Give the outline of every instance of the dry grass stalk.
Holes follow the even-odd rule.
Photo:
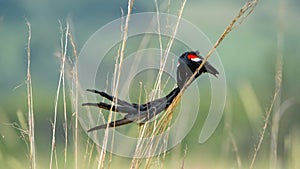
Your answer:
[[[126,42],[127,40],[127,35],[129,24],[132,8],[133,8],[134,0],[128,0],[127,13],[126,19],[124,24],[122,38],[122,42],[120,48],[118,52],[118,57],[117,57],[114,71],[113,86],[113,92],[115,97],[118,98],[118,89],[121,73],[123,61],[125,53]],[[107,126],[105,130],[103,141],[103,147],[100,151],[100,154],[98,164],[98,168],[104,168],[104,163],[105,159],[106,151],[107,144],[109,131],[108,128],[109,123],[107,123]],[[108,121],[112,121],[113,117],[112,118],[113,114],[112,108],[109,113],[108,120]],[[112,154],[111,154],[109,160],[108,168],[110,168],[111,158],[112,160]],[[111,143],[113,148],[114,137],[113,136]],[[116,104],[117,99],[116,101],[112,102],[112,107],[115,103]],[[116,117],[116,113],[114,113],[114,120]]]
[[[157,0],[155,0],[156,15],[157,19],[156,17],[157,21],[157,24],[158,38],[160,50],[160,54],[161,58],[160,67],[162,67],[163,59],[163,48],[162,44],[161,31],[160,27],[161,27],[159,15],[159,9],[158,5]]]
[[[260,135],[258,144],[255,147],[253,157],[249,168],[252,169],[255,161],[256,159],[257,154],[260,148],[264,138],[265,132],[268,126],[269,119],[274,106],[276,100],[278,95],[279,95],[280,91],[280,88],[276,88],[274,92],[273,98],[271,103],[266,113],[266,115],[264,119],[264,124],[262,128],[261,133]]]
[[[73,98],[75,98],[74,101],[75,112],[74,113],[75,118],[74,121],[75,125],[74,136],[74,166],[75,164],[74,168],[77,169],[78,167],[78,130],[78,105],[79,107],[78,100],[78,92],[79,88],[78,77],[78,54],[74,39],[71,33],[68,33],[68,36],[70,40],[71,45],[73,50],[73,54],[75,59],[75,64],[73,68],[73,77],[72,79],[75,91],[74,89],[74,91],[75,93]]]
[[[158,91],[159,88],[160,90],[161,80],[166,63],[167,59],[174,41],[176,35],[178,30],[179,25],[182,15],[185,5],[187,1],[188,0],[184,0],[180,8],[177,16],[178,18],[170,39],[168,42],[166,49],[164,53],[164,55],[161,61],[160,67],[155,83],[154,87],[154,91]],[[158,30],[160,30],[159,18],[158,20],[158,24],[159,28]],[[161,44],[161,38],[159,40]],[[159,37],[161,37],[161,36],[159,33]],[[155,96],[156,94],[152,95]],[[157,9],[158,11],[158,6]]]
[[[31,37],[31,26],[30,22],[26,19],[26,24],[28,28],[27,50],[27,59],[28,63],[27,68],[27,97],[28,115],[28,132],[30,152],[29,156],[30,166],[31,169],[35,169],[36,167],[36,153],[34,129],[34,121],[33,102],[33,96],[32,89],[31,74],[30,69],[31,53],[30,49]]]
[[[66,95],[65,78],[65,73],[63,73],[62,76],[62,81],[63,103],[63,107],[64,125],[65,138],[64,155],[64,168],[67,168],[67,157],[68,139],[68,130],[67,125],[68,127],[67,118],[67,112]],[[65,40],[65,46],[63,46],[63,30],[61,22],[59,20],[61,35],[62,33],[61,40],[61,56],[63,56],[62,63],[62,64],[65,63],[66,54],[67,50],[67,39],[69,27],[69,25],[67,22]]]
[[[63,94],[64,110],[64,115],[66,118],[66,105],[65,86],[64,78],[65,72],[65,63],[67,50],[68,40],[68,34],[69,28],[68,23],[64,37],[61,24],[59,21],[62,33],[61,38],[61,55],[60,53],[61,59],[61,64],[59,80],[57,88],[55,101],[54,114],[52,126],[52,140],[50,158],[50,163],[49,168],[51,169],[52,167],[53,159],[53,155],[56,154],[56,149],[55,151],[56,143],[56,127],[58,108],[58,103],[61,86],[62,86],[63,90]],[[66,159],[66,148],[65,150],[65,161]],[[57,163],[57,158],[55,158],[56,160],[56,165]],[[64,43],[63,40],[65,40],[66,41]],[[65,163],[66,165],[66,160]]]
[[[283,51],[284,31],[284,22],[285,4],[284,0],[280,0],[279,3],[278,27],[277,32],[277,62],[275,80],[275,86],[279,91],[278,97],[275,103],[274,108],[274,113],[272,121],[271,133],[270,156],[270,168],[277,168],[277,149],[278,135],[279,123],[281,116],[281,112],[282,112],[280,104],[281,104],[281,93],[282,79],[283,59]]]
[[[284,36],[283,38],[284,15],[285,5],[283,0],[281,0],[279,3],[278,29],[277,32],[277,63],[275,77],[275,89],[273,99],[269,108],[266,114],[265,121],[258,144],[255,148],[253,157],[250,166],[252,169],[258,152],[260,147],[263,140],[265,131],[268,126],[269,119],[274,106],[274,108],[275,112],[273,116],[271,132],[271,136],[270,163],[270,168],[276,168],[277,166],[277,148],[278,134],[279,122],[281,115],[280,107],[281,101],[281,92],[282,80],[283,58],[283,42]]]
[[[264,120],[265,122],[263,127],[262,130],[259,141],[256,147],[255,148],[252,160],[249,168],[252,169],[258,152],[263,141],[265,132],[268,126],[269,119],[274,106],[275,108],[276,104],[279,104],[277,99],[281,99],[280,98],[282,79],[282,66],[283,68],[282,61],[283,55],[282,55],[283,35],[282,36],[283,31],[281,25],[283,20],[280,19],[280,23],[278,33],[278,47],[277,64],[275,78],[275,89],[272,101],[266,113],[266,116]],[[274,114],[274,118],[273,119],[271,137],[272,135],[271,144],[271,156],[273,156],[271,160],[273,164],[270,165],[276,167],[277,155],[277,137],[278,131],[275,129],[278,128],[279,119],[278,119],[276,114]]]

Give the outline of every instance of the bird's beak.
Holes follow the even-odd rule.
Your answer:
[[[204,66],[207,72],[215,76],[216,77],[218,77],[219,73],[213,66],[206,62]]]

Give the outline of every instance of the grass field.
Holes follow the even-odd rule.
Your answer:
[[[300,62],[299,52],[299,10],[300,4],[296,1],[281,0],[274,2],[258,1],[243,2],[191,1],[161,1],[141,2],[128,0],[128,2],[85,3],[77,1],[61,3],[61,9],[55,5],[56,1],[33,2],[29,1],[19,4],[12,2],[0,2],[0,9],[0,86],[0,135],[0,168],[163,168],[300,168],[300,163],[297,159],[300,154],[299,107],[300,81],[297,77],[297,69]],[[78,78],[78,58],[85,42],[92,33],[104,24],[121,16],[127,16],[122,25],[122,40],[108,51],[118,57],[104,58],[104,66],[101,70],[114,70],[112,93],[115,93],[124,84],[118,84],[122,70],[123,59],[144,45],[148,48],[155,47],[170,53],[182,52],[185,48],[181,46],[181,42],[171,37],[153,36],[154,40],[146,36],[127,37],[127,32],[131,27],[130,16],[135,13],[150,11],[168,13],[188,20],[212,39],[212,48],[201,54],[211,60],[215,55],[209,55],[217,49],[226,73],[226,102],[223,116],[214,133],[207,141],[201,144],[198,141],[200,132],[207,116],[211,103],[210,83],[207,74],[197,80],[197,85],[193,84],[201,93],[201,102],[198,114],[193,127],[182,141],[170,150],[159,150],[162,154],[145,158],[133,158],[123,157],[106,151],[105,145],[126,150],[129,146],[120,142],[114,143],[104,135],[103,147],[97,145],[87,134],[80,115],[89,111],[81,106],[83,93],[86,94]],[[182,101],[178,100],[163,115],[155,121],[140,127],[134,124],[116,129],[117,132],[140,138],[151,137],[169,129],[178,116],[177,112]],[[157,91],[163,87],[156,78],[151,88],[147,88],[143,83],[134,83],[129,95],[136,101],[146,102],[148,92],[153,88]],[[135,155],[152,155],[157,143],[153,141],[149,145],[141,143],[135,151]],[[168,83],[164,73],[161,84],[165,84],[164,92],[170,91],[172,79]],[[114,119],[117,115],[107,110],[107,118]],[[183,34],[177,31],[177,24],[171,26],[175,34]],[[99,17],[105,15],[113,16],[109,20]],[[102,90],[109,90],[109,86],[100,85]],[[138,80],[148,80],[141,74]],[[99,84],[107,84],[107,80],[100,80]],[[161,65],[165,55],[161,54]],[[188,115],[192,112],[183,112]],[[158,70],[155,75],[160,75]]]

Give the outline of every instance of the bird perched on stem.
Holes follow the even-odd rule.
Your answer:
[[[96,103],[85,103],[81,105],[86,106],[93,106],[98,107],[102,109],[111,110],[115,112],[125,113],[125,115],[122,119],[114,121],[94,127],[88,130],[89,132],[101,129],[105,129],[107,127],[115,127],[120,126],[134,122],[136,122],[141,125],[148,121],[160,113],[166,110],[171,104],[176,97],[180,92],[187,82],[197,70],[201,64],[203,60],[203,58],[198,51],[191,51],[183,53],[178,59],[177,72],[177,87],[170,92],[167,96],[142,104],[130,103],[126,101],[116,98],[104,92],[96,90],[87,89],[87,91],[92,92],[106,98],[115,104],[113,105],[102,102]],[[197,72],[193,80],[197,78],[203,73],[209,73],[217,77],[219,73],[209,62],[206,62],[202,68]]]

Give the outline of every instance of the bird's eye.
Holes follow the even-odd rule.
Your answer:
[[[197,62],[201,61],[201,57],[200,59],[196,54],[188,54],[188,59],[193,60],[191,61]]]

